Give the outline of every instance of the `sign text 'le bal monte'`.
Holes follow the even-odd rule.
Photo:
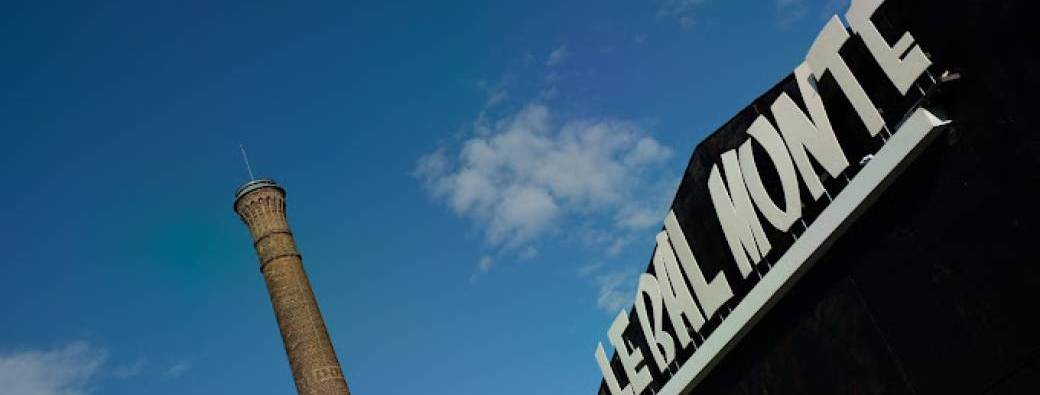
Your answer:
[[[632,313],[619,312],[606,334],[615,351],[609,360],[601,342],[595,349],[595,358],[603,375],[603,387],[612,395],[634,395],[652,391],[658,394],[688,393],[739,339],[760,318],[947,123],[937,109],[929,109],[927,98],[948,75],[936,79],[929,56],[906,28],[875,22],[884,0],[853,0],[843,22],[836,15],[829,20],[793,73],[698,147],[690,166],[700,160],[708,171],[687,173],[660,232],[648,271],[640,276]],[[885,84],[866,85],[856,69],[883,74]],[[871,96],[898,97],[896,108],[880,109]],[[869,55],[856,58],[868,64],[861,66],[847,61],[849,47]],[[694,257],[707,255],[716,258],[711,261]],[[726,254],[704,254],[708,249]],[[841,94],[824,95],[824,89]]]

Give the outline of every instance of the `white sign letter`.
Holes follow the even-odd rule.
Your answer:
[[[798,181],[794,166],[782,139],[776,130],[765,117],[759,115],[746,132],[762,146],[771,160],[779,176],[784,196],[784,204],[785,210],[781,210],[767,192],[757,167],[750,140],[743,143],[739,149],[739,158],[741,170],[745,175],[745,182],[756,206],[762,214],[776,229],[786,232],[797,219],[801,217],[801,205]]]
[[[733,294],[724,272],[720,272],[708,283],[698,263],[695,258],[684,234],[673,211],[669,211],[665,221],[665,227],[669,238],[678,258],[690,281],[695,294],[706,317],[711,318],[719,307],[731,298]]]
[[[645,366],[641,369],[636,369],[644,360],[643,354],[638,347],[631,347],[623,337],[623,331],[629,326],[629,322],[626,312],[622,310],[616,318],[608,330],[608,338],[615,350],[629,379],[630,385],[621,391],[623,392],[631,390],[636,394],[640,394],[648,386],[652,379],[649,371]]]
[[[698,331],[703,325],[705,320],[698,309],[690,292],[687,287],[671,246],[666,232],[662,231],[657,236],[657,252],[653,257],[653,263],[657,277],[660,283],[662,296],[672,324],[676,331],[682,347],[686,347],[693,341],[689,333],[683,319],[689,322],[693,330]]]
[[[876,26],[870,19],[884,1],[882,0],[853,0],[846,17],[850,26],[862,39],[885,73],[897,88],[901,94],[905,95],[914,82],[921,76],[932,63],[919,46],[915,45],[915,39],[908,32],[904,32],[894,47],[890,47],[878,30]]]
[[[597,348],[595,354],[597,361],[603,375],[605,381],[612,395],[634,395],[631,386],[627,386],[622,390],[606,356],[602,343],[601,342],[597,344]]]
[[[883,129],[884,121],[880,114],[839,53],[842,46],[850,37],[844,26],[836,15],[832,18],[820,33],[807,54],[806,61],[812,70],[816,79],[820,80],[825,72],[830,71],[862,120],[871,136],[875,136]]]
[[[656,278],[649,274],[645,273],[641,275],[635,303],[635,307],[644,335],[648,342],[654,360],[660,371],[665,371],[670,363],[674,360],[675,354],[674,343],[671,336],[663,330],[662,300],[660,287]],[[646,307],[647,296],[648,297],[653,315],[653,326],[651,324]]]
[[[808,65],[804,63],[795,69],[795,76],[799,89],[812,120],[807,117],[787,94],[781,94],[772,105],[771,109],[791,155],[806,185],[814,199],[819,199],[824,192],[824,188],[810,162],[807,153],[817,160],[832,177],[836,177],[848,167],[848,161],[835,135],[823,104],[815,86],[815,80]]]
[[[728,190],[719,173],[717,165],[713,165],[709,178],[709,192],[718,218],[729,246],[743,277],[747,278],[753,270],[753,265],[759,263],[763,257],[770,251],[771,247],[753,207],[744,182],[735,152],[728,151],[721,156],[728,180]]]

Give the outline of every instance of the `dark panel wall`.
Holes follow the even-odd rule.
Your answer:
[[[888,0],[875,20],[891,43],[902,30],[910,30],[934,62],[933,75],[950,69],[964,78],[944,85],[928,104],[955,123],[941,134],[721,362],[693,393],[754,394],[850,393],[855,394],[1040,394],[1040,261],[1033,252],[1039,247],[1040,140],[1034,115],[1039,87],[1035,27],[1025,1],[994,1]],[[724,270],[739,296],[755,285],[756,275],[741,283],[707,194],[707,175],[721,153],[736,147],[747,138],[746,127],[782,90],[801,102],[790,76],[775,86],[701,143],[693,154],[673,207],[708,278]],[[841,52],[890,124],[895,125],[918,93],[901,98],[859,41],[853,39]],[[836,131],[850,161],[849,177],[856,175],[858,159],[884,142],[870,138],[833,80],[826,76],[819,85]],[[769,233],[774,246],[768,260],[775,261],[789,247],[791,235]],[[649,354],[636,323],[626,336]],[[810,223],[826,201],[806,206],[806,221]],[[653,370],[656,391],[671,373]],[[846,182],[839,178],[826,181],[829,190],[840,190]],[[708,334],[721,320],[717,317],[703,329]],[[677,358],[684,362],[693,352],[691,348]],[[812,201],[803,190],[803,203]]]
[[[1040,394],[1040,261],[1035,254],[1040,230],[1037,206],[1040,202],[1040,141],[1035,114],[1037,102],[1037,46],[1031,42],[1036,30],[1023,1],[888,1],[881,20],[910,30],[938,66],[961,72],[963,79],[950,83],[935,103],[956,123],[936,140],[782,300],[715,369],[693,393],[765,394],[832,393],[892,394]]]

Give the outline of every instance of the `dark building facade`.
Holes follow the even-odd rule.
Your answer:
[[[911,109],[921,105],[950,121],[852,222],[795,282],[712,364],[702,378],[679,392],[701,394],[1040,394],[1040,260],[1036,255],[1040,230],[1040,132],[1034,119],[1040,76],[1033,14],[1025,1],[987,1],[887,0],[872,18],[887,42],[896,43],[904,31],[910,32],[933,63],[926,74],[906,96],[897,92],[863,42],[855,34],[839,51],[890,127],[899,124]],[[747,127],[784,92],[805,108],[793,74],[766,92],[696,147],[672,207],[705,274],[726,273],[736,296],[747,293],[770,266],[742,281],[718,219],[713,216],[712,202],[704,185],[721,155],[748,140]],[[839,192],[885,142],[885,134],[872,138],[832,76],[824,76],[816,86],[851,165],[841,177],[823,177],[828,190]],[[650,362],[652,350],[635,323],[624,334],[641,353],[653,380],[642,393],[659,392],[738,304],[739,296],[724,304],[720,316],[708,317],[694,348],[680,349],[671,368],[659,369]],[[763,260],[775,263],[830,201],[812,199],[803,188],[804,226],[796,224],[790,235],[765,227],[773,248]],[[767,189],[773,197],[782,195],[773,170],[763,171]],[[610,362],[622,385],[629,383],[616,352]],[[611,394],[607,382],[600,382],[599,393]],[[633,308],[628,321],[639,321]],[[756,145],[757,157],[766,157]]]

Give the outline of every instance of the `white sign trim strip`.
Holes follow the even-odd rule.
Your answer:
[[[658,394],[663,395],[676,395],[689,393],[756,322],[766,313],[845,230],[887,187],[931,140],[937,128],[950,123],[939,119],[923,108],[918,108],[900,127],[893,137],[875,154],[873,158],[820,214],[817,218],[762,279],[708,337],[692,356],[666,384]]]

